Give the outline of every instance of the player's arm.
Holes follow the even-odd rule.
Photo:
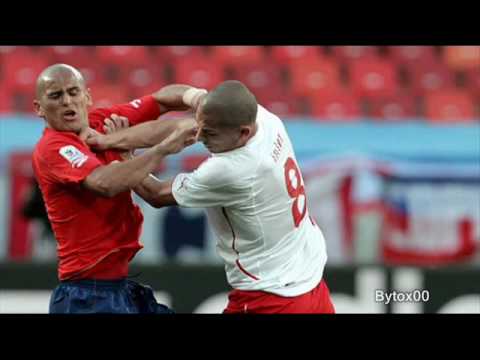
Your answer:
[[[139,124],[156,120],[163,114],[169,111],[177,111],[190,110],[195,111],[202,97],[206,95],[207,91],[203,89],[199,89],[186,85],[175,84],[166,86],[152,94],[136,99],[128,103],[115,105],[109,108],[103,108],[95,109],[89,113],[89,119],[92,124],[100,120],[103,121],[114,115],[128,118],[129,126],[135,126]]]
[[[143,180],[140,184],[133,189],[137,194],[153,207],[158,208],[164,207],[178,204],[172,194],[172,181],[162,181],[151,174]]]
[[[125,123],[126,118],[116,116],[105,121],[107,127],[113,130],[106,130],[106,135],[95,133],[86,139],[87,144],[98,149],[103,150],[115,148],[115,149],[128,150],[151,147],[159,143],[176,130],[184,131],[197,126],[196,121],[192,117],[180,119],[163,119],[144,123],[128,128],[128,119],[126,126]]]
[[[151,172],[155,170],[164,157],[178,152],[195,141],[197,128],[183,129],[174,131],[171,135],[162,142],[147,150],[139,156],[129,160],[121,162],[114,162],[103,166],[99,166],[88,175],[82,183],[85,187],[107,197],[111,197],[128,190],[137,187]]]
[[[182,111],[191,110],[195,111],[202,96],[208,92],[204,89],[199,89],[188,85],[178,84],[171,84],[173,85],[168,85],[162,88],[153,94],[152,97],[156,100],[160,107],[160,113],[162,114],[171,111]]]

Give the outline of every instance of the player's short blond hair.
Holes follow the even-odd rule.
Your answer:
[[[213,91],[209,92],[204,102],[201,110],[203,114],[211,119],[220,126],[229,127],[237,127],[243,125],[249,125],[254,123],[256,119],[258,103],[255,97],[245,85],[239,81],[234,80],[230,80],[221,83]]]

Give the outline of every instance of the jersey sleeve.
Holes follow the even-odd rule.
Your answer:
[[[127,117],[131,126],[147,121],[156,120],[161,115],[160,106],[152,96],[148,95],[132,101],[126,104],[115,105],[110,108],[100,108],[92,110],[89,115],[90,121],[90,126],[98,131],[102,129],[104,119],[110,117],[111,114],[118,114],[116,115]]]
[[[59,134],[49,140],[48,142],[37,155],[38,162],[40,166],[40,171],[55,181],[66,184],[71,183],[80,183],[94,170],[102,164],[93,152],[74,134],[64,133],[66,134]]]
[[[172,184],[172,195],[181,207],[204,208],[220,206],[231,206],[245,198],[247,190],[242,186],[236,185],[235,177],[229,170],[225,163],[220,159],[214,158],[210,158],[201,165],[198,169],[191,173],[181,173],[176,176]]]

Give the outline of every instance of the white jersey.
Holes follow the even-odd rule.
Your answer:
[[[308,214],[303,180],[296,161],[292,145],[282,122],[279,118],[259,105],[256,122],[258,127],[257,132],[243,147],[227,152],[214,154],[192,173],[176,175],[172,187],[172,193],[178,204],[184,207],[205,207],[210,224],[217,238],[217,251],[224,260],[228,282],[233,288],[243,290],[260,290],[284,296],[296,296],[308,292],[321,281],[327,258],[325,244],[322,232]]]

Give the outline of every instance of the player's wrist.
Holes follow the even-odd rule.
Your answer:
[[[151,148],[153,153],[155,157],[160,158],[160,157],[164,157],[170,154],[170,152],[168,148],[163,143],[159,143]]]
[[[182,97],[182,100],[184,104],[195,110],[198,105],[199,101],[202,96],[207,94],[209,92],[205,89],[196,88],[192,87],[186,91],[185,92]]]

